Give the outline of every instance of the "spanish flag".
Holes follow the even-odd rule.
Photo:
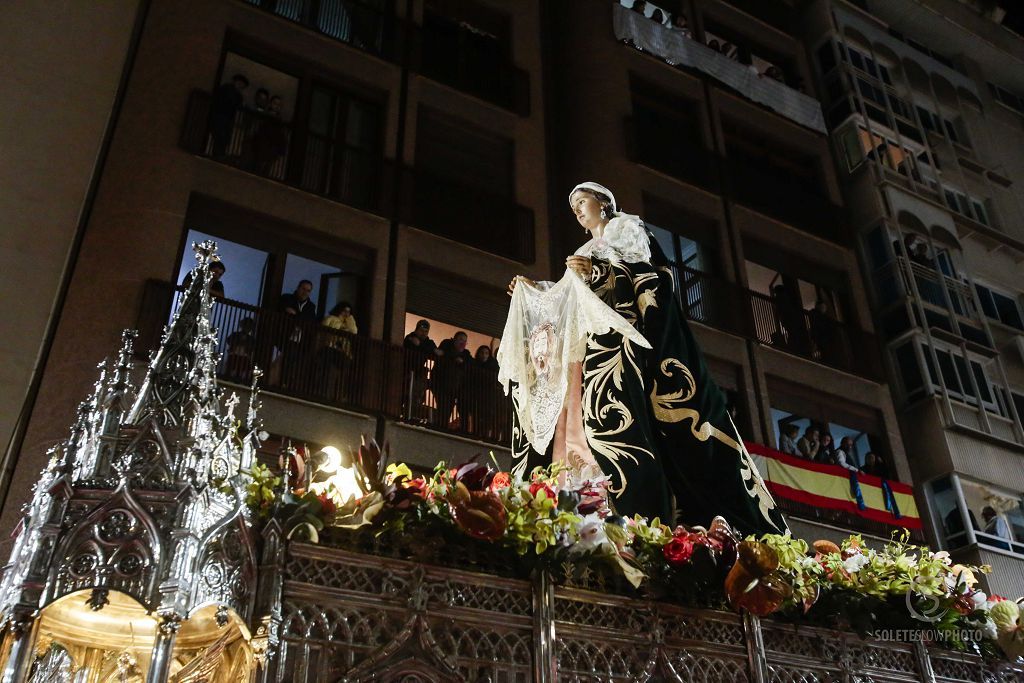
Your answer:
[[[747,442],[747,449],[751,454],[764,458],[758,465],[764,475],[766,484],[773,496],[822,508],[842,510],[870,520],[911,529],[920,529],[922,525],[911,487],[904,483],[886,480],[862,473],[853,473],[839,466],[814,462],[785,454],[758,444]]]

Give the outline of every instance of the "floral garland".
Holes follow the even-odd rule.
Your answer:
[[[953,564],[948,554],[908,544],[905,531],[880,549],[869,548],[858,534],[837,545],[829,540],[809,544],[788,534],[740,538],[725,520],[717,517],[709,527],[669,527],[660,521],[617,516],[608,504],[608,477],[597,471],[573,474],[558,466],[534,469],[525,481],[486,463],[470,462],[451,469],[440,463],[431,477],[415,477],[405,464],[387,464],[387,454],[370,441],[340,464],[354,469],[361,494],[344,499],[328,475],[307,476],[304,488],[287,484],[306,472],[304,457],[292,450],[282,462],[283,478],[261,465],[253,467],[247,502],[259,519],[277,519],[289,538],[320,543],[324,533],[343,530],[371,531],[378,539],[397,539],[452,532],[563,574],[579,571],[607,571],[648,596],[670,595],[690,604],[729,606],[761,616],[776,613],[780,618],[835,627],[851,627],[866,634],[885,628],[903,628],[943,635],[942,642],[992,655],[999,649],[1011,660],[1024,656],[1024,610],[1019,603],[978,591],[976,574],[990,569]]]

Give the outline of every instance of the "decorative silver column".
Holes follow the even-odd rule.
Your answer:
[[[10,621],[8,628],[14,635],[11,649],[1,679],[2,683],[22,683],[27,679],[32,663],[32,654],[33,626],[32,622],[26,619]]]
[[[174,645],[178,631],[181,625],[181,621],[179,615],[168,615],[161,618],[157,631],[147,678],[147,683],[168,683]]]
[[[557,653],[555,649],[555,626],[554,607],[555,603],[554,584],[548,571],[542,569],[536,572],[534,579],[533,606],[534,631],[533,654],[533,683],[554,683],[557,679]]]

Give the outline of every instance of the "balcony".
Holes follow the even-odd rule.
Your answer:
[[[530,115],[530,73],[506,60],[500,60],[487,66],[458,48],[451,36],[434,27],[423,27],[397,17],[391,12],[380,9],[367,0],[243,0],[248,3],[328,37],[412,70],[451,87],[524,116]]]
[[[848,324],[812,314],[796,306],[789,310],[782,308],[771,297],[745,289],[725,280],[688,268],[680,268],[679,275],[682,304],[690,319],[756,341],[761,344],[875,381],[883,378],[878,342],[874,335]]]
[[[827,133],[820,101],[772,78],[760,76],[745,65],[731,59],[686,36],[680,31],[672,30],[633,11],[625,8],[617,2],[612,5],[614,33],[617,39],[628,43],[673,65],[689,67],[706,74],[736,91],[749,100],[757,103],[805,127],[822,134]]]
[[[492,195],[480,189],[461,186],[447,179],[420,169],[397,166],[374,151],[317,135],[303,126],[285,122],[247,110],[238,110],[224,151],[215,150],[210,125],[211,94],[195,89],[189,97],[180,143],[186,151],[307,192],[417,227],[446,238],[523,263],[534,262],[534,214],[532,209],[516,204],[512,198]],[[276,144],[263,148],[254,142],[262,125],[274,128]]]
[[[911,485],[895,481],[884,481],[877,477],[861,473],[856,475],[863,506],[858,503],[849,471],[836,465],[819,463],[788,455],[762,445],[747,442],[749,452],[764,459],[759,465],[768,487],[781,509],[796,517],[887,538],[898,528],[905,528],[918,544],[924,540],[922,525]]]
[[[407,423],[504,446],[510,441],[511,405],[498,384],[496,372],[478,368],[456,368],[437,359],[379,341],[326,328],[314,322],[299,321],[293,316],[221,298],[214,303],[211,322],[217,332],[222,358],[217,370],[219,379],[243,385],[251,384],[253,364],[265,370],[261,385],[265,391]],[[157,348],[162,330],[183,294],[183,289],[166,282],[150,280],[145,287],[138,325],[139,349]]]

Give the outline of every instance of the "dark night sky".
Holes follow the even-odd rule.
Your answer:
[[[1024,37],[1024,4],[1018,0],[1005,0],[999,4],[1006,10],[1006,14],[1002,22],[1003,25]]]

